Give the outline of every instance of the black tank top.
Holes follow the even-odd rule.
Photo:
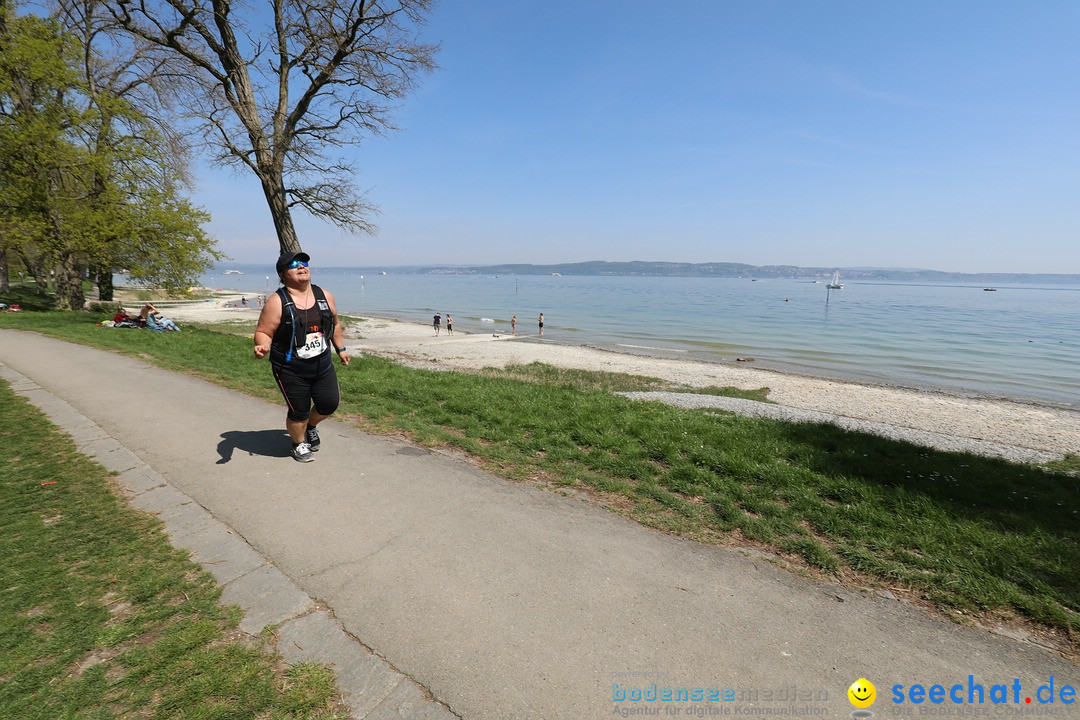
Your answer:
[[[286,305],[283,297],[282,320],[272,340],[271,351],[271,361],[283,365],[298,366],[313,369],[328,364],[332,364],[330,348],[332,344],[333,319],[328,310],[324,313],[320,309],[320,299],[325,302],[325,296],[319,287],[312,285],[316,302],[310,307],[303,310],[291,303],[291,308]],[[298,357],[293,342],[303,346],[307,334],[322,331],[327,350],[316,357],[307,359]],[[295,332],[286,318],[290,318],[296,325]],[[283,289],[278,289],[281,296]]]
[[[311,307],[306,309],[296,308],[295,312],[298,320],[302,326],[304,334],[318,332],[324,330],[321,326],[321,315],[316,304]]]

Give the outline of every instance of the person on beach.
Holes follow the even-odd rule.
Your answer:
[[[118,304],[116,312],[113,317],[113,327],[118,328],[146,328],[145,321],[141,321],[138,317],[132,317],[124,307]]]
[[[515,314],[511,319],[512,333],[513,336],[516,336],[516,331],[517,319]]]
[[[149,329],[163,331],[179,331],[180,329],[173,320],[159,314],[149,316],[146,320],[146,327]]]
[[[439,336],[441,327],[441,313],[436,312],[433,318],[433,324],[434,334],[436,337]]]
[[[170,319],[165,317],[150,303],[146,303],[141,310],[138,320],[139,324],[149,329],[163,331],[179,331],[179,327]]]
[[[446,316],[446,327],[448,335],[452,335],[453,331],[452,327],[453,321],[452,316],[448,313]]]
[[[539,335],[543,337],[544,331],[543,333],[544,327],[544,314],[540,313],[538,318],[539,328]]]
[[[148,318],[158,313],[157,309],[152,304],[148,302],[140,309],[140,313],[137,320],[141,325],[145,325]]]
[[[287,405],[286,428],[292,442],[292,458],[300,462],[311,462],[321,445],[317,425],[335,412],[340,401],[340,391],[330,349],[334,349],[344,366],[350,362],[333,295],[311,282],[308,253],[290,252],[280,256],[275,267],[283,286],[267,298],[260,315],[254,337],[254,355],[259,359],[269,355],[272,372]]]

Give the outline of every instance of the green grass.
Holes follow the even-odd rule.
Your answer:
[[[1048,463],[1048,467],[1059,470],[1076,474],[1080,474],[1080,455],[1070,454],[1065,456],[1062,460]]]
[[[235,320],[229,320],[213,323],[203,323],[198,325],[200,329],[221,333],[240,336],[249,338],[253,337],[257,322],[255,319],[239,319]],[[168,311],[162,308],[162,313],[168,318]]]
[[[525,365],[512,365],[500,369],[487,367],[482,374],[492,378],[514,379],[537,383],[565,386],[581,390],[599,390],[607,392],[630,392],[677,391],[716,395],[763,401],[767,401],[768,389],[746,390],[730,387],[717,387],[693,388],[679,385],[657,378],[608,372],[560,368],[536,362]]]
[[[44,311],[51,310],[54,306],[54,297],[51,293],[45,295],[37,294],[34,283],[12,283],[10,291],[0,296],[0,302],[10,305],[19,305],[24,311]]]
[[[248,638],[237,631],[238,609],[219,605],[220,588],[181,552],[168,545],[158,520],[129,508],[112,490],[108,471],[77,452],[72,441],[49,424],[38,410],[0,384],[0,509],[0,717],[24,720],[115,717],[237,719],[255,718],[327,720],[345,717],[329,669],[305,663],[286,670],[264,640]]]
[[[963,454],[942,452],[824,425],[787,423],[628,401],[612,394],[612,390],[657,388],[660,381],[562,370],[536,365],[473,373],[413,370],[378,358],[361,357],[340,373],[343,400],[339,413],[374,431],[406,434],[424,445],[453,447],[471,453],[500,475],[584,491],[647,525],[704,541],[764,547],[821,572],[867,584],[883,586],[931,601],[948,614],[990,614],[996,619],[1017,616],[1063,631],[1075,644],[1080,620],[1080,483],[1068,469],[1020,465]],[[183,370],[277,402],[268,367],[251,359],[250,340],[197,329],[169,334],[95,328],[85,316],[51,313],[37,317],[0,317],[0,326],[21,326],[60,337],[137,355],[163,366]]]

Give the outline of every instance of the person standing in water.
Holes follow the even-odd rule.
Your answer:
[[[540,313],[538,318],[539,330],[539,335],[543,337],[544,331],[544,314]]]
[[[282,285],[264,304],[254,335],[254,354],[259,360],[269,355],[273,375],[287,404],[286,428],[293,445],[291,455],[298,462],[311,462],[321,445],[317,425],[335,412],[341,398],[331,348],[344,366],[350,362],[333,295],[311,282],[308,254],[299,251],[282,254],[275,265]]]

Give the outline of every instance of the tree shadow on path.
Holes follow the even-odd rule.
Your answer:
[[[221,434],[222,439],[216,447],[220,457],[216,464],[224,464],[230,461],[235,450],[246,452],[250,455],[258,455],[268,457],[285,458],[290,456],[290,443],[289,436],[283,428],[274,430],[244,431],[227,431]]]

